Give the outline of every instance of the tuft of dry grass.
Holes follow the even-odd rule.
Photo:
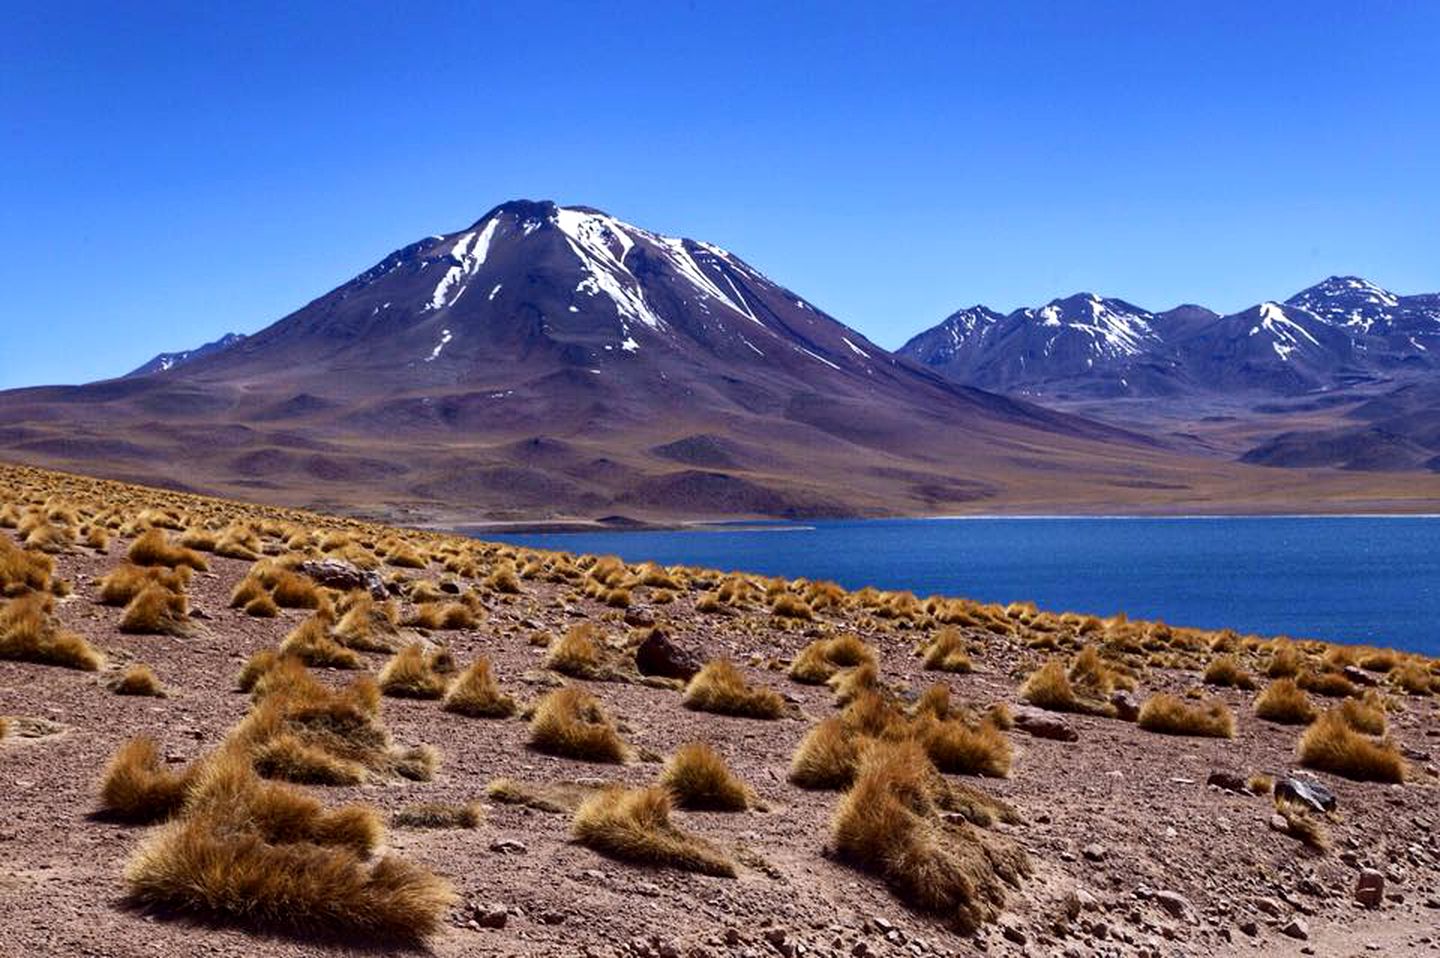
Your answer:
[[[719,811],[743,811],[752,805],[749,790],[728,767],[722,756],[706,743],[694,742],[680,747],[670,759],[660,779],[660,784],[668,790],[676,803],[685,808]]]
[[[929,720],[921,722],[915,734],[932,763],[943,773],[987,776],[999,778],[1007,777],[1011,768],[1013,753],[1009,740],[988,720],[971,727],[961,720],[936,721]]]
[[[1283,639],[1277,639],[1271,645],[1271,657],[1266,670],[1268,676],[1273,679],[1286,678],[1296,678],[1304,665],[1304,657],[1294,643]]]
[[[1022,700],[1038,707],[1053,711],[1106,715],[1113,715],[1113,707],[1101,700],[1081,697],[1061,661],[1053,658],[1048,660],[1022,683],[1019,693]]]
[[[791,664],[788,673],[793,680],[806,684],[823,684],[841,670],[876,663],[874,652],[864,642],[854,635],[846,634],[834,638],[816,640],[805,647]]]
[[[1255,688],[1254,680],[1239,664],[1232,655],[1220,655],[1213,659],[1207,667],[1202,680],[1210,685],[1251,690]]]
[[[541,811],[556,813],[572,813],[586,799],[598,790],[598,786],[573,782],[535,783],[520,782],[502,777],[493,780],[486,785],[486,795],[493,801],[505,804],[518,805]]]
[[[1301,688],[1320,695],[1333,698],[1349,697],[1358,694],[1359,688],[1340,672],[1308,670],[1300,673],[1297,680]]]
[[[1281,678],[1272,682],[1255,700],[1254,709],[1258,717],[1277,723],[1298,725],[1309,724],[1318,713],[1305,691],[1300,688],[1292,678]]]
[[[143,589],[124,607],[119,625],[120,631],[129,634],[164,635],[183,637],[190,635],[193,631],[186,597],[157,583],[152,583]]]
[[[844,722],[836,716],[822,721],[810,730],[801,741],[792,756],[787,776],[791,783],[806,789],[839,789],[848,786],[853,780],[859,762],[860,744],[848,731]]]
[[[1275,804],[1276,811],[1284,821],[1286,833],[1300,840],[1309,847],[1323,853],[1328,851],[1332,844],[1329,829],[1320,815],[1308,807],[1286,799],[1276,799]]]
[[[1215,699],[1193,706],[1177,696],[1161,693],[1152,696],[1142,704],[1137,720],[1138,727],[1157,733],[1173,735],[1233,738],[1235,730],[1234,716],[1222,701]]]
[[[1396,668],[1391,674],[1392,682],[1408,695],[1421,696],[1429,695],[1440,690],[1440,680],[1416,665],[1407,663]]]
[[[939,630],[924,651],[922,662],[924,669],[954,673],[968,673],[973,671],[973,665],[966,651],[964,641],[958,629],[950,627]]]
[[[78,634],[62,630],[52,617],[53,599],[41,593],[29,593],[0,606],[0,658],[54,665],[85,671],[98,671],[105,663],[105,657]]]
[[[484,820],[484,807],[478,802],[470,802],[463,805],[428,803],[405,806],[393,815],[391,821],[397,827],[419,828],[476,829]]]
[[[298,783],[332,786],[359,785],[367,779],[367,769],[360,763],[341,758],[319,746],[307,744],[294,734],[281,733],[258,745],[252,755],[255,771],[263,777]]]
[[[571,686],[566,686],[548,693],[536,704],[530,725],[530,745],[538,750],[563,757],[595,762],[623,764],[629,751],[608,716],[595,698],[584,690]]]
[[[681,703],[689,709],[733,716],[763,719],[778,719],[784,711],[784,699],[780,694],[769,688],[750,685],[737,667],[725,660],[715,660],[708,663],[687,683]]]
[[[125,606],[149,586],[158,585],[177,593],[183,593],[189,582],[191,570],[186,565],[173,569],[162,567],[144,567],[125,562],[102,578],[99,583],[98,597],[101,604],[109,606]]]
[[[1336,774],[1359,781],[1374,781],[1400,784],[1407,776],[1406,762],[1394,745],[1387,740],[1376,740],[1354,730],[1339,709],[1332,709],[1319,716],[1301,736],[1297,745],[1297,757],[1301,764],[1307,767]]]
[[[1339,712],[1351,728],[1364,734],[1376,736],[1384,736],[1387,730],[1387,720],[1383,702],[1375,692],[1371,691],[1362,699],[1346,699],[1339,707]]]
[[[613,787],[602,790],[585,801],[576,812],[572,824],[572,833],[578,842],[602,854],[624,861],[724,877],[735,877],[735,867],[719,848],[676,827],[670,821],[670,794],[663,788],[628,789]]]
[[[110,690],[121,695],[165,697],[166,693],[162,684],[152,669],[146,664],[138,663],[131,666],[123,673],[115,678],[109,685]]]
[[[171,543],[162,528],[151,528],[135,539],[127,553],[127,558],[131,563],[141,566],[163,566],[170,567],[185,566],[198,571],[209,571],[209,563],[199,552]]]
[[[330,631],[332,620],[328,615],[317,613],[308,617],[293,629],[280,644],[279,651],[281,655],[294,657],[311,666],[358,670],[364,668],[364,661],[354,652],[342,646],[331,638]]]
[[[595,627],[588,623],[581,623],[572,627],[559,639],[551,643],[544,661],[544,667],[564,674],[582,678],[592,677],[598,674],[602,661],[599,647],[595,637],[596,633]]]
[[[804,621],[814,620],[814,613],[809,603],[803,597],[786,592],[776,596],[771,606],[771,612],[774,616]]]
[[[306,576],[283,569],[276,572],[271,586],[271,595],[276,604],[282,608],[295,609],[316,609],[320,607],[322,599],[322,592],[315,582]]]
[[[384,666],[378,676],[378,684],[383,693],[390,696],[424,699],[436,699],[445,694],[445,679],[435,671],[421,644],[417,642],[407,646],[394,655]]]
[[[99,794],[101,810],[118,819],[140,823],[150,823],[170,818],[178,812],[184,803],[191,779],[191,772],[174,773],[166,767],[154,741],[149,738],[141,737],[130,740],[120,747],[110,760],[101,776]]]
[[[944,785],[917,742],[877,743],[865,751],[854,784],[842,799],[830,826],[834,848],[841,859],[880,876],[903,902],[917,909],[946,917],[967,934],[996,917],[1005,902],[1005,885],[1016,886],[1031,869],[1023,848],[963,821],[947,821],[941,818]]]
[[[873,663],[865,663],[855,667],[837,672],[826,683],[835,693],[834,700],[836,705],[844,706],[866,692],[878,692],[880,688],[880,677],[878,667]]]
[[[515,700],[501,690],[494,676],[490,662],[487,658],[481,657],[464,670],[451,684],[445,695],[442,705],[443,710],[470,717],[485,718],[506,718],[516,714],[517,708]]]

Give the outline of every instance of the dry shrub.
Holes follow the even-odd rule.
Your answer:
[[[751,805],[750,792],[728,767],[722,756],[706,743],[694,742],[680,747],[668,762],[659,783],[668,790],[676,803],[685,808],[720,811],[743,811]]]
[[[735,877],[735,867],[718,848],[675,827],[670,820],[670,795],[664,788],[628,789],[615,787],[603,790],[585,801],[576,812],[572,825],[572,833],[578,842],[600,853],[623,861],[723,877]]]
[[[715,660],[708,663],[687,683],[682,700],[685,707],[694,710],[741,717],[764,719],[777,719],[783,712],[785,703],[780,694],[771,689],[747,683],[743,674],[731,663],[725,660]]]
[[[1320,715],[1301,736],[1297,746],[1297,757],[1302,765],[1360,781],[1400,783],[1406,779],[1407,769],[1404,760],[1393,744],[1387,740],[1377,741],[1353,729],[1337,708]]]
[[[489,659],[482,657],[473,663],[453,681],[445,695],[442,707],[445,711],[470,717],[487,718],[505,718],[516,714],[517,708],[515,700],[501,690],[494,676]]]
[[[1394,684],[1409,695],[1425,696],[1440,688],[1440,681],[1433,677],[1423,669],[1413,664],[1406,664],[1397,668],[1390,674]]]
[[[952,716],[952,710],[949,687],[943,684],[935,684],[930,686],[920,695],[911,709],[912,716],[919,717],[928,717],[940,720],[944,720]]]
[[[340,645],[330,637],[331,619],[328,615],[316,613],[304,620],[291,631],[280,644],[279,651],[282,655],[294,657],[311,666],[358,670],[364,668],[364,661],[354,652]]]
[[[181,637],[190,635],[193,631],[186,597],[159,584],[150,584],[143,589],[124,607],[119,625],[120,631],[129,634],[166,635]]]
[[[1359,688],[1341,673],[1337,672],[1307,670],[1300,673],[1297,681],[1301,688],[1323,696],[1335,698],[1346,697],[1358,694]]]
[[[55,561],[45,554],[23,550],[15,546],[7,536],[0,535],[0,596],[17,596],[30,591],[44,591],[49,589]]]
[[[1294,643],[1287,640],[1277,639],[1271,645],[1271,657],[1266,670],[1269,677],[1274,679],[1285,678],[1296,678],[1304,664],[1304,657]]]
[[[563,757],[595,762],[624,763],[628,751],[613,724],[597,700],[584,690],[571,686],[566,686],[548,693],[537,704],[530,724],[530,745],[538,750]]]
[[[973,671],[973,665],[966,651],[964,641],[958,629],[947,627],[938,632],[924,650],[923,657],[923,667],[928,670],[955,673],[968,673]]]
[[[224,752],[203,767],[179,818],[152,833],[128,861],[124,874],[134,902],[266,930],[411,943],[433,934],[456,897],[448,884],[425,870],[388,855],[371,862],[365,858],[378,843],[382,830],[373,809],[354,807],[327,811],[315,800],[294,790],[257,780],[244,762]]]
[[[1395,651],[1388,649],[1374,649],[1363,653],[1359,658],[1358,665],[1368,671],[1380,673],[1388,673],[1400,664],[1400,657]]]
[[[277,571],[273,579],[271,592],[273,600],[282,608],[297,609],[316,609],[321,605],[322,591],[312,579],[289,570],[282,569]]]
[[[1285,822],[1286,833],[1302,841],[1305,845],[1323,853],[1330,849],[1331,841],[1329,829],[1319,814],[1308,807],[1286,799],[1276,799],[1275,804],[1276,811]]]
[[[187,565],[173,569],[162,567],[144,567],[125,562],[100,580],[98,597],[101,604],[109,606],[125,606],[149,586],[158,585],[175,593],[183,593],[189,582],[191,571]]]
[[[392,816],[392,824],[398,827],[419,828],[475,829],[484,821],[484,808],[479,802],[471,802],[463,805],[428,803],[405,806]]]
[[[842,669],[875,664],[876,660],[874,653],[864,642],[854,635],[845,634],[836,638],[816,640],[805,647],[790,666],[788,674],[795,681],[807,684],[823,684]]]
[[[1106,701],[1089,697],[1082,698],[1059,659],[1052,658],[1030,675],[1022,685],[1019,692],[1021,698],[1028,703],[1047,710],[1102,715],[1114,715],[1114,708]]]
[[[243,608],[244,614],[258,618],[275,618],[279,613],[279,607],[271,596],[267,593],[262,593],[246,603]]]
[[[352,593],[344,613],[332,631],[333,637],[346,647],[362,651],[393,652],[399,635],[397,610],[393,601],[376,602],[367,592]]]
[[[1385,735],[1387,728],[1387,721],[1384,706],[1378,695],[1372,691],[1363,699],[1348,699],[1339,706],[1339,712],[1351,728],[1364,734],[1379,736]]]
[[[437,631],[475,629],[479,624],[479,620],[472,608],[461,602],[429,602],[416,606],[406,624],[413,627]]]
[[[253,690],[263,675],[275,666],[279,658],[278,654],[274,650],[264,649],[252,654],[241,669],[236,678],[236,686],[240,691],[249,692]]]
[[[131,666],[110,684],[110,689],[117,694],[139,696],[165,697],[166,693],[159,679],[150,667],[141,662]]]
[[[1009,741],[992,723],[984,722],[971,726],[960,720],[934,721],[922,721],[915,734],[933,764],[943,773],[975,775],[1002,778],[1008,776],[1012,761],[1012,749]]]
[[[487,587],[496,592],[506,594],[519,594],[522,590],[518,576],[513,563],[500,563],[483,582]]]
[[[837,789],[845,787],[853,780],[858,765],[861,746],[859,740],[850,734],[842,720],[836,716],[820,722],[807,733],[793,753],[789,767],[788,778],[791,783],[806,789]]]
[[[866,692],[878,692],[880,688],[879,668],[873,663],[866,663],[855,667],[838,672],[825,682],[835,693],[834,700],[836,705],[844,706]]]
[[[1254,706],[1257,717],[1278,723],[1300,725],[1311,723],[1318,713],[1308,696],[1290,677],[1274,680],[1256,699]]]
[[[572,627],[558,640],[551,644],[544,661],[545,667],[560,673],[582,678],[593,677],[598,674],[601,664],[600,650],[595,638],[596,628],[587,622]]]
[[[1255,688],[1254,680],[1239,664],[1232,655],[1220,655],[1211,661],[1204,674],[1203,680],[1206,684],[1250,690]]]
[[[135,539],[127,553],[128,560],[136,565],[145,566],[164,566],[169,567],[186,566],[197,571],[208,571],[209,563],[201,553],[171,543],[161,528],[151,528]]]
[[[242,608],[256,599],[263,596],[268,597],[269,593],[264,584],[258,579],[252,576],[247,576],[238,583],[232,591],[228,604],[230,608]]]
[[[775,599],[771,607],[771,612],[774,616],[805,621],[810,621],[815,617],[810,605],[801,597],[787,592],[779,594]]]
[[[1227,738],[1234,738],[1235,720],[1227,706],[1221,700],[1213,699],[1200,705],[1191,705],[1176,696],[1162,693],[1151,696],[1142,706],[1136,722],[1143,729],[1161,734]]]
[[[963,821],[946,821],[942,816],[944,785],[917,742],[875,743],[863,756],[854,784],[842,799],[830,827],[834,846],[839,858],[882,877],[900,899],[911,907],[942,916],[967,933],[997,916],[1005,901],[1004,885],[1016,886],[1031,869],[1023,848]]]
[[[438,699],[445,693],[445,679],[435,671],[425,653],[423,646],[417,642],[404,647],[386,663],[379,674],[378,683],[382,692],[390,696],[424,699]]]
[[[193,771],[175,772],[167,768],[153,740],[141,736],[126,742],[111,758],[101,777],[99,794],[101,809],[112,817],[130,822],[147,823],[164,820],[178,813],[185,800]]]
[[[53,599],[41,593],[29,593],[0,606],[0,658],[61,666],[84,671],[98,671],[105,663],[104,656],[79,635],[61,629],[52,617]]]
[[[252,758],[256,772],[266,778],[309,784],[333,786],[359,785],[367,779],[367,769],[360,763],[341,758],[318,746],[309,745],[293,734],[281,733],[258,745],[254,750]]]
[[[526,783],[502,777],[492,780],[486,787],[486,794],[491,800],[505,804],[517,805],[551,813],[571,813],[599,789],[596,785],[574,782]]]

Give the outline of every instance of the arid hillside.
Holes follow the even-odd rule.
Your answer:
[[[1440,814],[1436,810],[1440,663],[1424,656],[931,596],[526,550],[440,534],[0,465],[0,949],[12,954],[286,956],[360,953],[380,945],[448,955],[679,956],[1417,954],[1434,950],[1440,901]]]

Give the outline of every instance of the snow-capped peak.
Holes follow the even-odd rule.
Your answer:
[[[1394,319],[1396,309],[1400,304],[1400,298],[1387,290],[1363,278],[1352,276],[1332,276],[1318,284],[1296,294],[1286,301],[1287,305],[1306,309],[1326,322],[1361,332],[1369,332],[1376,324],[1387,325]]]

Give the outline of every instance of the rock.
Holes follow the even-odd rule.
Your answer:
[[[654,628],[635,651],[636,667],[641,674],[687,680],[694,676],[705,664],[706,658],[696,647],[670,637],[662,628]]]
[[[1193,906],[1187,898],[1173,891],[1164,890],[1155,893],[1152,900],[1174,918],[1193,922],[1195,914]]]
[[[1140,709],[1140,703],[1133,693],[1126,690],[1118,689],[1112,693],[1110,703],[1116,711],[1116,717],[1124,721],[1132,722],[1137,720]]]
[[[1271,917],[1278,917],[1282,912],[1282,904],[1275,899],[1268,897],[1256,897],[1251,900],[1251,904],[1259,911]]]
[[[1279,832],[1283,834],[1288,834],[1290,827],[1289,822],[1284,815],[1278,812],[1273,812],[1269,819],[1269,825],[1272,830]]]
[[[332,559],[303,561],[297,568],[298,572],[310,578],[321,586],[347,592],[354,589],[365,589],[377,600],[384,600],[389,594],[382,578],[377,572],[362,569],[350,563]]]
[[[566,919],[566,913],[555,909],[547,909],[539,914],[538,918],[540,922],[549,925],[556,925],[563,924]]]
[[[1354,892],[1354,899],[1366,908],[1375,909],[1380,907],[1384,899],[1385,879],[1382,873],[1374,869],[1367,868],[1362,870],[1358,876]]]
[[[1308,926],[1304,919],[1297,916],[1293,918],[1281,928],[1281,932],[1289,937],[1301,940],[1308,940],[1309,936]]]
[[[1377,678],[1370,673],[1354,665],[1346,665],[1342,671],[1344,676],[1353,683],[1362,686],[1372,687],[1378,684]]]
[[[1090,861],[1095,862],[1103,861],[1106,856],[1106,851],[1104,847],[1098,844],[1093,843],[1086,846],[1082,849],[1082,853],[1083,857]]]
[[[440,582],[438,587],[441,592],[452,595],[460,595],[462,590],[458,582],[451,580],[444,580]]]
[[[1022,946],[1027,943],[1027,936],[1014,917],[1004,915],[999,919],[999,923],[1003,937],[1011,942]]]
[[[496,839],[490,843],[489,850],[502,854],[524,854],[527,850],[527,846],[522,842],[512,839]]]
[[[655,625],[655,616],[651,610],[642,606],[635,606],[626,610],[624,620],[627,625],[634,627],[649,627]]]
[[[1245,920],[1238,927],[1241,932],[1250,937],[1256,937],[1259,932],[1259,927],[1257,922],[1253,920]]]
[[[1069,742],[1077,741],[1079,737],[1077,732],[1066,720],[1055,714],[1029,706],[1017,706],[1013,710],[1015,726],[1038,738]]]
[[[1329,788],[1315,781],[1287,776],[1279,780],[1274,786],[1274,794],[1277,799],[1289,799],[1304,805],[1318,812],[1330,812],[1338,806],[1336,796]]]
[[[1206,781],[1207,786],[1215,786],[1224,791],[1235,793],[1243,793],[1247,791],[1245,778],[1237,772],[1217,770],[1210,773]]]
[[[502,929],[506,926],[508,919],[508,912],[505,906],[493,903],[474,906],[473,917],[478,926],[482,928]]]

